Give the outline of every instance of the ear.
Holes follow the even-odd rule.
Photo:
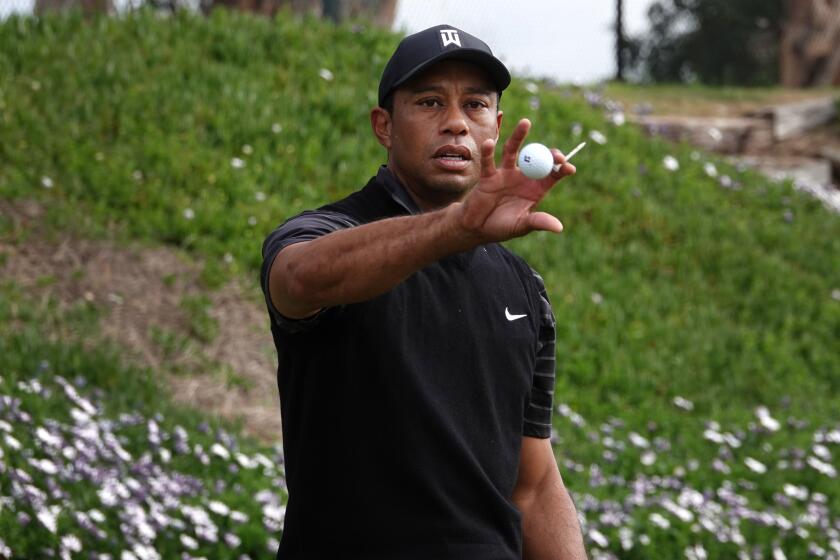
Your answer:
[[[497,113],[497,118],[496,116],[497,123],[496,140],[498,141],[500,134],[502,124],[503,116],[503,111],[499,110]]]
[[[381,107],[377,106],[371,110],[370,115],[371,126],[374,134],[381,145],[387,149],[391,148],[391,141],[392,119],[390,113]]]

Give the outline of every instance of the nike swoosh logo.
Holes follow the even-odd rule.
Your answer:
[[[514,315],[510,314],[510,313],[507,307],[505,309],[505,315],[508,321],[515,321],[515,320],[523,318],[527,316],[527,314]]]

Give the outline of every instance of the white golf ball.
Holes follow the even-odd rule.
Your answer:
[[[531,143],[522,148],[519,153],[518,160],[518,165],[523,174],[527,177],[533,179],[541,179],[547,176],[551,173],[554,163],[554,158],[549,148],[542,144],[536,143]]]

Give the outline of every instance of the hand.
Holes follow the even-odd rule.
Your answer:
[[[495,140],[486,140],[481,147],[482,171],[480,180],[463,201],[461,208],[460,221],[464,228],[486,241],[501,241],[524,235],[534,230],[544,230],[559,233],[563,230],[562,224],[555,216],[533,210],[558,181],[564,177],[575,174],[576,168],[565,160],[564,156],[558,149],[551,149],[555,164],[561,164],[560,168],[542,179],[529,179],[516,167],[517,154],[531,126],[529,119],[521,119],[506,143],[503,151],[501,168],[496,168],[494,158]]]

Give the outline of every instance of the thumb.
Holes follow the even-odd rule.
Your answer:
[[[527,226],[532,230],[550,231],[558,234],[562,232],[564,228],[562,223],[557,218],[550,214],[543,212],[535,212],[528,215]]]

